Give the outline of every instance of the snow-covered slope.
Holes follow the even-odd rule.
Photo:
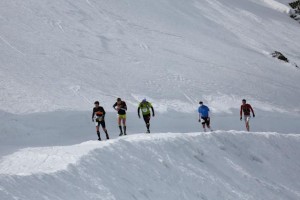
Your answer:
[[[300,162],[299,158],[300,144],[299,135],[284,135],[276,133],[251,133],[231,131],[227,132],[220,131],[213,133],[166,134],[134,135],[101,143],[92,141],[72,146],[39,148],[27,148],[6,157],[0,163],[0,199],[49,199],[53,200],[68,199],[80,200],[85,199],[159,199],[163,200],[170,199],[174,200],[209,199],[269,200],[274,199],[291,199],[295,200],[300,198]]]
[[[300,200],[299,170],[300,88],[300,70],[293,66],[294,62],[300,64],[299,23],[291,19],[287,0],[157,0],[153,1],[127,0],[122,1],[86,0],[73,1],[69,0],[12,0],[0,2],[0,200],[20,199],[24,200],[111,199],[189,199],[218,200],[229,199],[262,200],[285,199]],[[91,109],[95,100],[99,100],[107,112],[106,121],[111,140],[100,143],[92,140],[96,139],[94,125],[91,121]],[[118,96],[128,103],[127,125],[129,136],[118,138],[118,128],[112,106]],[[157,114],[151,120],[151,135],[140,134],[144,131],[144,122],[136,117],[137,103],[145,97],[152,102]],[[215,132],[202,134],[196,110],[200,99],[212,109],[212,126]],[[242,132],[245,123],[239,121],[239,105],[244,97],[253,105],[257,117],[251,120],[251,133]],[[274,58],[269,54],[276,50],[283,53],[292,62],[288,64]]]
[[[141,1],[137,0],[117,1],[98,1],[94,0],[70,1],[52,0],[32,1],[1,1],[1,33],[0,37],[1,87],[0,109],[8,112],[21,113],[44,112],[58,110],[89,110],[94,100],[98,99],[111,111],[111,106],[118,95],[128,101],[130,111],[135,111],[136,104],[143,96],[151,99],[160,111],[174,110],[182,112],[193,112],[199,99],[208,101],[216,112],[228,112],[233,108],[237,108],[241,98],[249,98],[258,109],[293,112],[299,112],[299,70],[289,65],[272,58],[269,54],[275,50],[282,51],[291,61],[300,63],[298,37],[300,33],[299,24],[282,12],[287,6],[277,1],[230,0],[226,1],[210,0],[191,0],[187,1],[175,0]]]

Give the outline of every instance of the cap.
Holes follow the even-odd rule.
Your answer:
[[[142,102],[146,102],[147,101],[145,97],[142,101]]]
[[[203,104],[202,100],[201,102],[200,100],[199,104]]]

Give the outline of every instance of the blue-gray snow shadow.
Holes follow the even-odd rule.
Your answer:
[[[77,144],[89,140],[96,140],[97,136],[95,130],[95,126],[91,119],[91,112],[85,111],[59,111],[43,113],[38,113],[23,115],[15,115],[1,111],[0,114],[1,127],[0,128],[0,156],[20,148],[40,146],[67,145]],[[167,113],[156,113],[156,116],[151,118],[151,133],[174,132],[178,133],[195,132],[201,132],[202,128],[199,122],[197,113],[180,113],[171,111]],[[299,123],[300,116],[293,116],[268,112],[257,111],[257,116],[251,119],[251,131],[262,132],[266,131],[284,133],[299,133],[300,126]],[[211,121],[211,125],[214,130],[245,130],[244,122],[239,120],[239,114],[237,109],[231,114],[212,114]],[[127,130],[128,134],[145,133],[146,129],[143,119],[139,119],[136,113],[127,113]],[[108,112],[106,116],[106,123],[109,134],[111,138],[116,138],[119,134],[119,129],[117,123],[117,113]],[[100,127],[101,136],[104,140],[105,136]]]

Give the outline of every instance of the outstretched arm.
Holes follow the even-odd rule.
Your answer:
[[[116,102],[113,106],[114,109],[117,110],[116,108],[117,104]]]
[[[106,112],[104,108],[102,108],[103,110],[103,119],[104,119]]]
[[[137,112],[138,112],[138,116],[140,119],[140,106],[139,106]]]
[[[240,120],[242,120],[242,106],[241,104],[240,111]]]
[[[242,111],[243,113],[242,107],[244,106],[241,106],[240,109],[240,117],[242,117]]]
[[[92,121],[94,121],[95,110],[93,108],[92,117]]]
[[[251,105],[249,105],[251,111],[253,115],[254,118],[255,116],[255,114],[253,109]]]
[[[151,106],[152,111],[152,115],[154,118],[155,114],[153,106]]]

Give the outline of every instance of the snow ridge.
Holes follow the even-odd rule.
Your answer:
[[[271,133],[250,133],[238,131],[217,131],[204,133],[184,133],[138,134],[102,142],[90,141],[76,145],[63,147],[27,148],[4,157],[0,164],[0,183],[1,187],[0,194],[0,199],[10,199],[12,194],[14,198],[31,199],[33,194],[42,199],[167,199],[281,199],[300,199],[300,186],[299,182],[300,174],[300,161],[298,152],[300,151],[300,135]]]

